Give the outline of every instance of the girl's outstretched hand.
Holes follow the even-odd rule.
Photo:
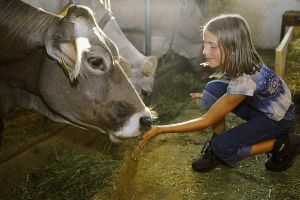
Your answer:
[[[143,136],[143,138],[139,145],[139,149],[142,149],[147,143],[150,139],[162,133],[159,131],[159,127],[157,126],[152,126],[150,130],[146,132]]]

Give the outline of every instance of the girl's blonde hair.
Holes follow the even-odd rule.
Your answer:
[[[209,31],[217,37],[219,47],[222,51],[221,56],[222,61],[224,57],[224,63],[216,69],[218,70],[212,75],[219,78],[225,75],[230,78],[235,78],[239,76],[243,75],[243,73],[248,74],[253,74],[257,71],[259,71],[262,65],[262,61],[254,47],[251,38],[250,30],[247,21],[241,16],[237,14],[223,14],[212,19],[203,27],[203,31]]]

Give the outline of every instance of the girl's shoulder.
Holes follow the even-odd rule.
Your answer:
[[[276,80],[279,81],[283,81],[276,73],[274,70],[269,67],[265,65],[263,65],[259,72],[255,75],[253,77],[257,79],[259,76],[259,79]]]
[[[230,80],[229,85],[227,89],[228,94],[240,94],[250,96],[252,96],[256,88],[256,84],[254,80],[252,79],[252,75],[243,74],[243,75],[236,78]]]
[[[258,71],[257,71],[253,74],[245,74],[245,73],[241,76],[237,77],[236,79],[232,79],[232,81],[239,82],[249,81],[251,80],[255,82],[260,81],[263,79],[269,79],[267,80],[274,79],[280,79],[280,78],[275,72],[275,71],[266,65],[264,64],[262,64],[259,69]]]
[[[230,82],[233,83],[237,83],[250,82],[248,81],[252,80],[252,75],[249,75],[244,73],[244,74],[235,78],[230,79]]]
[[[260,83],[260,84],[264,83],[269,82],[272,80],[281,80],[280,78],[271,68],[264,64],[262,64],[259,69],[259,71],[257,71],[253,74],[247,74],[243,73],[242,75],[235,78],[230,79],[230,85],[234,85],[237,87],[241,86],[246,87],[252,88],[255,87],[256,84]]]

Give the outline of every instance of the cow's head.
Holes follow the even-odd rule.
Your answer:
[[[152,93],[154,84],[156,68],[157,68],[157,58],[154,56],[150,56],[142,63],[141,64],[133,65],[125,58],[121,57],[120,60],[120,64],[126,74],[129,78],[132,83],[140,96],[143,98],[148,96]]]
[[[157,66],[157,57],[153,56],[145,56],[136,49],[131,42],[127,39],[116,20],[111,11],[107,10],[103,4],[99,1],[83,1],[79,2],[93,9],[99,25],[108,36],[117,44],[122,60],[121,65],[125,72],[128,77],[139,94],[143,98],[149,96],[152,92],[154,83],[155,73]]]
[[[114,44],[99,28],[90,9],[80,6],[69,7],[67,15],[51,26],[47,32],[45,39],[45,44],[47,52],[52,59],[47,59],[41,71],[40,80],[40,89],[41,95],[45,103],[56,116],[59,120],[85,128],[109,131],[112,139],[130,137],[134,137],[140,135],[142,126],[151,126],[151,118],[149,109],[143,103],[122,69],[119,64],[119,55],[117,47]]]

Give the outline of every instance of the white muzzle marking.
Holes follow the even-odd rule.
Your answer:
[[[118,140],[124,138],[136,137],[142,134],[141,130],[140,129],[140,118],[143,117],[151,117],[151,113],[149,109],[149,108],[146,107],[144,110],[131,116],[129,119],[121,129],[116,132],[110,134],[110,138],[112,142],[119,142],[122,140]]]

